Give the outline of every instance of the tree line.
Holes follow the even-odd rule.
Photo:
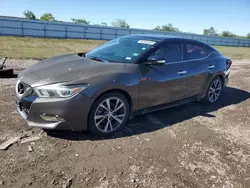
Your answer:
[[[249,33],[245,36],[240,36],[233,33],[227,30],[220,32],[222,33],[217,33],[214,27],[209,27],[211,28],[205,29],[203,30],[203,34],[209,36],[221,36],[225,37],[240,38],[245,38],[250,39],[250,33]]]
[[[245,36],[239,36],[227,30],[220,32],[222,33],[217,33],[217,32],[214,27],[209,27],[211,28],[205,29],[203,31],[203,35],[212,36],[232,37],[233,38],[245,38],[250,39],[250,33],[249,33]],[[32,11],[28,10],[27,10],[23,12],[25,19],[36,20],[51,21],[55,21],[64,22],[62,21],[56,20],[52,13],[45,13],[38,19]],[[182,31],[175,27],[174,27],[171,23],[160,26],[157,26],[153,29],[159,31],[178,32],[182,32]],[[89,20],[76,18],[71,18],[71,21],[74,23],[90,25],[108,26],[108,23],[104,22],[102,22],[99,24],[91,24]],[[111,21],[111,26],[125,28],[130,28],[130,26],[125,20],[119,19],[117,19],[112,22]]]
[[[211,28],[205,29],[203,31],[203,35],[210,36],[219,36],[224,37],[241,38],[245,38],[250,39],[250,33],[249,33],[245,36],[240,36],[233,33],[227,30],[220,32],[222,33],[217,33],[217,32],[214,27],[209,27]],[[172,26],[171,22],[170,24],[167,24],[162,26],[158,26],[153,29],[156,30],[163,31],[176,32],[183,32],[181,31],[177,28]]]
[[[38,18],[36,16],[32,11],[29,10],[25,10],[23,14],[25,18],[25,19],[34,20],[51,21],[57,21],[62,22],[64,21],[56,20],[52,13],[45,13]],[[111,25],[115,27],[130,28],[130,26],[125,20],[119,19],[117,19],[112,22],[111,21]],[[90,21],[89,21],[85,19],[71,18],[71,21],[74,23],[90,25]],[[91,24],[93,25],[108,26],[108,23],[104,22],[99,23],[101,24]]]

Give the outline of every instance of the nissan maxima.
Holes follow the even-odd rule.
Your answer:
[[[195,101],[201,101],[212,104],[218,101],[224,86],[228,83],[229,71],[232,61],[210,46],[201,42],[193,40],[180,38],[170,38],[165,36],[149,35],[130,35],[117,38],[107,42],[93,49],[87,53],[70,54],[53,57],[38,63],[27,68],[18,75],[18,80],[16,86],[16,92],[15,103],[20,114],[27,122],[29,126],[43,128],[41,129],[69,130],[76,131],[89,130],[97,135],[104,136],[111,135],[126,125],[127,120],[132,118],[136,115],[163,109]]]

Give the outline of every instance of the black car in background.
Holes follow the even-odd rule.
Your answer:
[[[97,47],[85,54],[83,53],[62,55],[45,60],[29,67],[19,74],[16,86],[16,102],[19,113],[25,118],[30,126],[38,127],[46,129],[66,129],[75,131],[88,130],[103,136],[112,134],[124,126],[127,120],[137,115],[194,101],[203,101],[206,103],[215,103],[218,99],[224,86],[228,83],[229,69],[232,62],[210,46],[194,40],[179,38],[170,38],[165,36],[149,35],[129,35],[112,40]]]

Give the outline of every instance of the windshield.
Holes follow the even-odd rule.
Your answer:
[[[100,59],[111,62],[126,63],[133,63],[133,61],[147,49],[154,44],[155,44],[155,41],[151,40],[143,40],[133,37],[121,37],[116,39],[115,39],[101,45],[96,48],[95,48],[86,54],[85,57],[91,58],[96,60]]]

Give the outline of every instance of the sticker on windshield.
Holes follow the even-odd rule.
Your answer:
[[[138,53],[134,53],[133,56],[138,56]]]
[[[156,43],[154,41],[144,40],[140,40],[136,43],[145,44],[147,44],[152,45]]]
[[[127,60],[131,60],[133,58],[129,57],[124,58]]]

